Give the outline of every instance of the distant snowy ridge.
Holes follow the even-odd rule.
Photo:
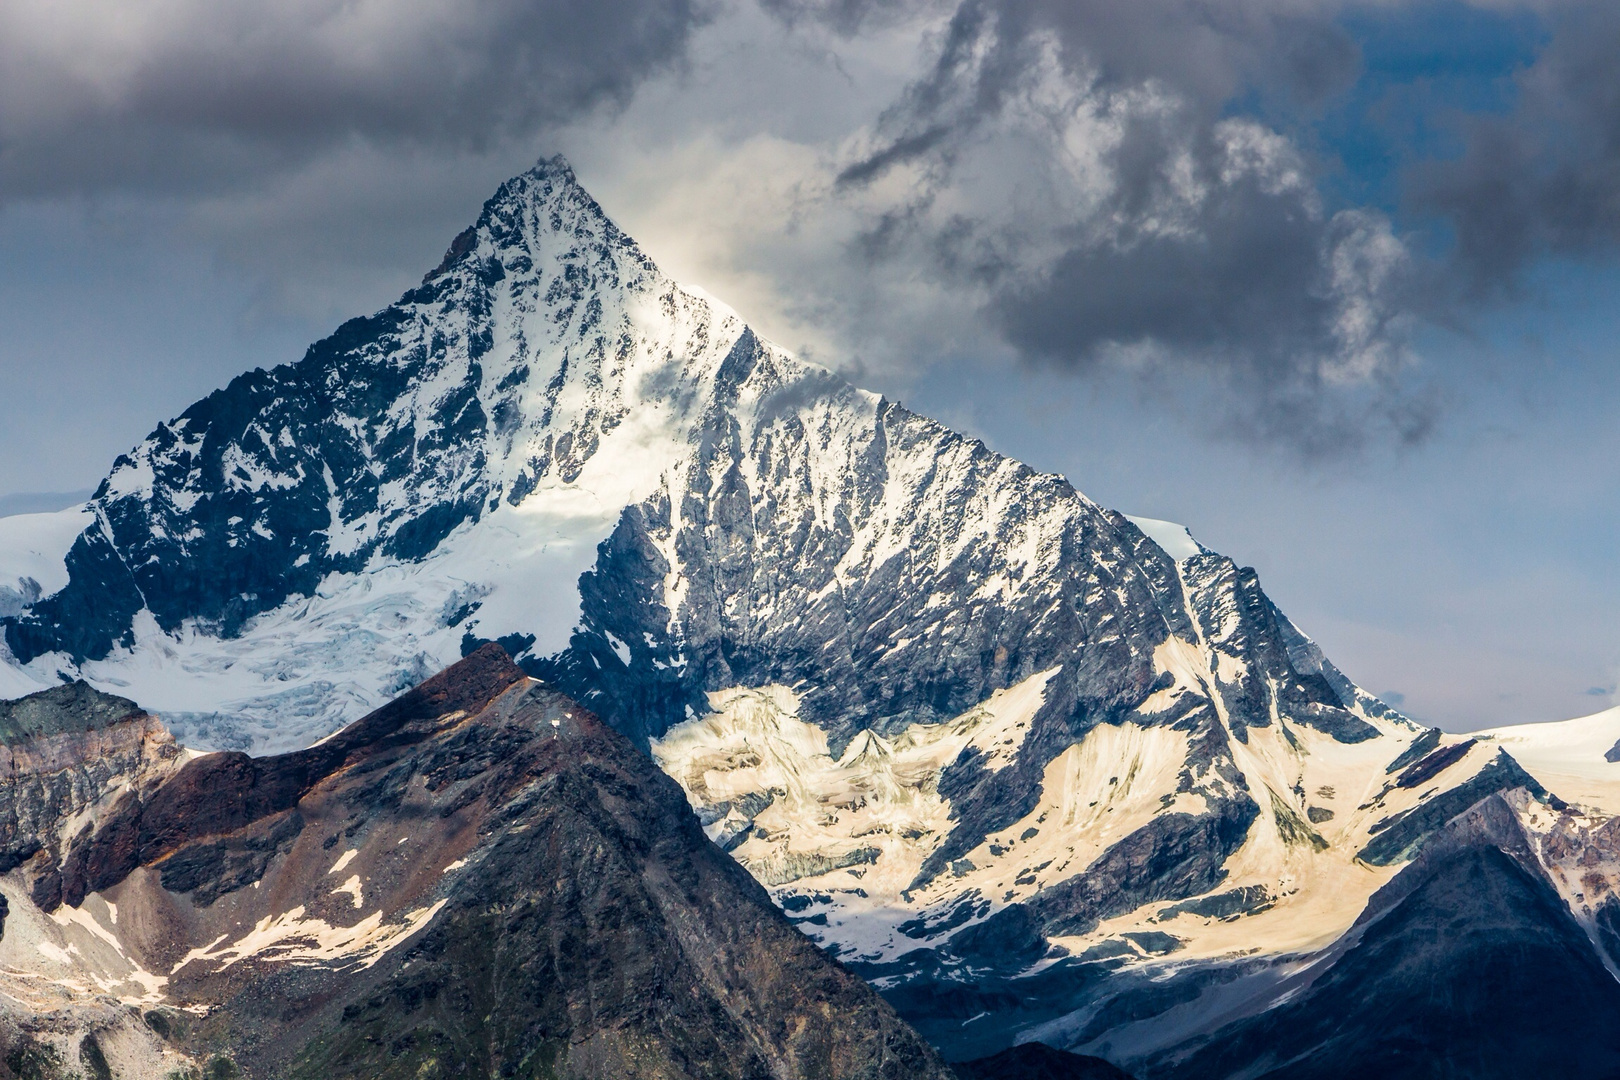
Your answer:
[[[1596,808],[1607,815],[1620,815],[1620,706],[1584,717],[1563,721],[1508,726],[1469,733],[1474,737],[1501,747],[1565,799]]]
[[[53,513],[31,513],[0,517],[0,619],[19,616],[42,597],[62,590],[70,581],[65,559],[76,538],[93,519],[87,507],[75,507]],[[54,681],[37,669],[30,671],[7,662],[9,654],[0,640],[0,699],[14,699],[43,688]]]

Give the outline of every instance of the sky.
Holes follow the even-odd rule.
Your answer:
[[[1104,506],[1185,523],[1203,543],[1257,569],[1270,596],[1353,678],[1419,719],[1454,730],[1584,715],[1613,705],[1620,676],[1620,484],[1620,64],[1620,7],[1600,0],[633,0],[587,6],[563,0],[16,0],[0,8],[0,515],[63,506],[94,486],[121,450],[242,370],[288,362],[346,318],[384,306],[421,277],[502,180],[559,151],[602,204],[674,277],[726,301],[769,338],[1042,469],[1060,472]]]

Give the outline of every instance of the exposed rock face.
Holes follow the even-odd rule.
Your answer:
[[[282,838],[294,837],[303,826],[279,827],[301,821],[296,808],[314,787],[340,769],[350,768],[395,745],[410,745],[436,730],[446,716],[462,717],[481,709],[507,689],[527,680],[497,646],[487,646],[449,674],[438,676],[312,748],[261,760],[236,752],[215,753],[194,761],[158,789],[121,800],[115,813],[76,838],[63,866],[63,901],[77,907],[87,892],[103,890],[123,880],[138,867],[163,862],[166,887],[204,852],[218,855],[205,861],[218,862],[227,858],[219,846],[197,847],[203,840],[258,828],[271,821],[271,845],[254,850],[269,853]],[[231,882],[235,888],[258,878]]]
[[[220,754],[198,758],[75,838],[64,858],[65,891],[78,901],[48,913],[30,905],[29,918],[80,934],[146,974],[145,1009],[156,1012],[171,1052],[203,1064],[223,1055],[248,1076],[354,1078],[496,1075],[535,1077],[947,1077],[942,1061],[869,987],[828,959],[777,912],[760,886],[707,840],[678,788],[626,739],[567,698],[530,680],[495,646],[486,646],[444,673],[308,751],[266,759]],[[83,950],[74,979],[95,981],[91,954]]]
[[[72,841],[125,800],[152,791],[179,768],[181,751],[160,721],[128,700],[101,693],[80,681],[0,704],[0,868],[0,873],[20,867],[34,902],[53,909],[61,898],[60,861]]]

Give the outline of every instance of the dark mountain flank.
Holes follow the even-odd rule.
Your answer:
[[[953,1068],[960,1080],[1131,1080],[1131,1076],[1102,1059],[1059,1050],[1038,1042],[1018,1044],[991,1056],[955,1064]]]
[[[1350,1080],[1361,1077],[1508,1080],[1532,1076],[1609,1078],[1620,1076],[1620,989],[1612,947],[1576,918],[1554,881],[1569,877],[1560,861],[1586,868],[1588,889],[1614,871],[1616,828],[1584,829],[1521,792],[1490,797],[1451,822],[1417,859],[1375,896],[1353,930],[1318,962],[1275,989],[1256,1012],[1143,1066],[1143,1075],[1181,1080],[1225,1080],[1236,1077],[1276,1080]],[[1525,828],[1533,817],[1546,831]]]

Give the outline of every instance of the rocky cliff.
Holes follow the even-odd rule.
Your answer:
[[[0,702],[0,872],[18,871],[35,903],[52,908],[62,899],[61,861],[74,841],[127,800],[142,798],[174,774],[182,766],[184,754],[161,722],[129,700],[101,693],[81,681],[46,690],[15,701]]]

